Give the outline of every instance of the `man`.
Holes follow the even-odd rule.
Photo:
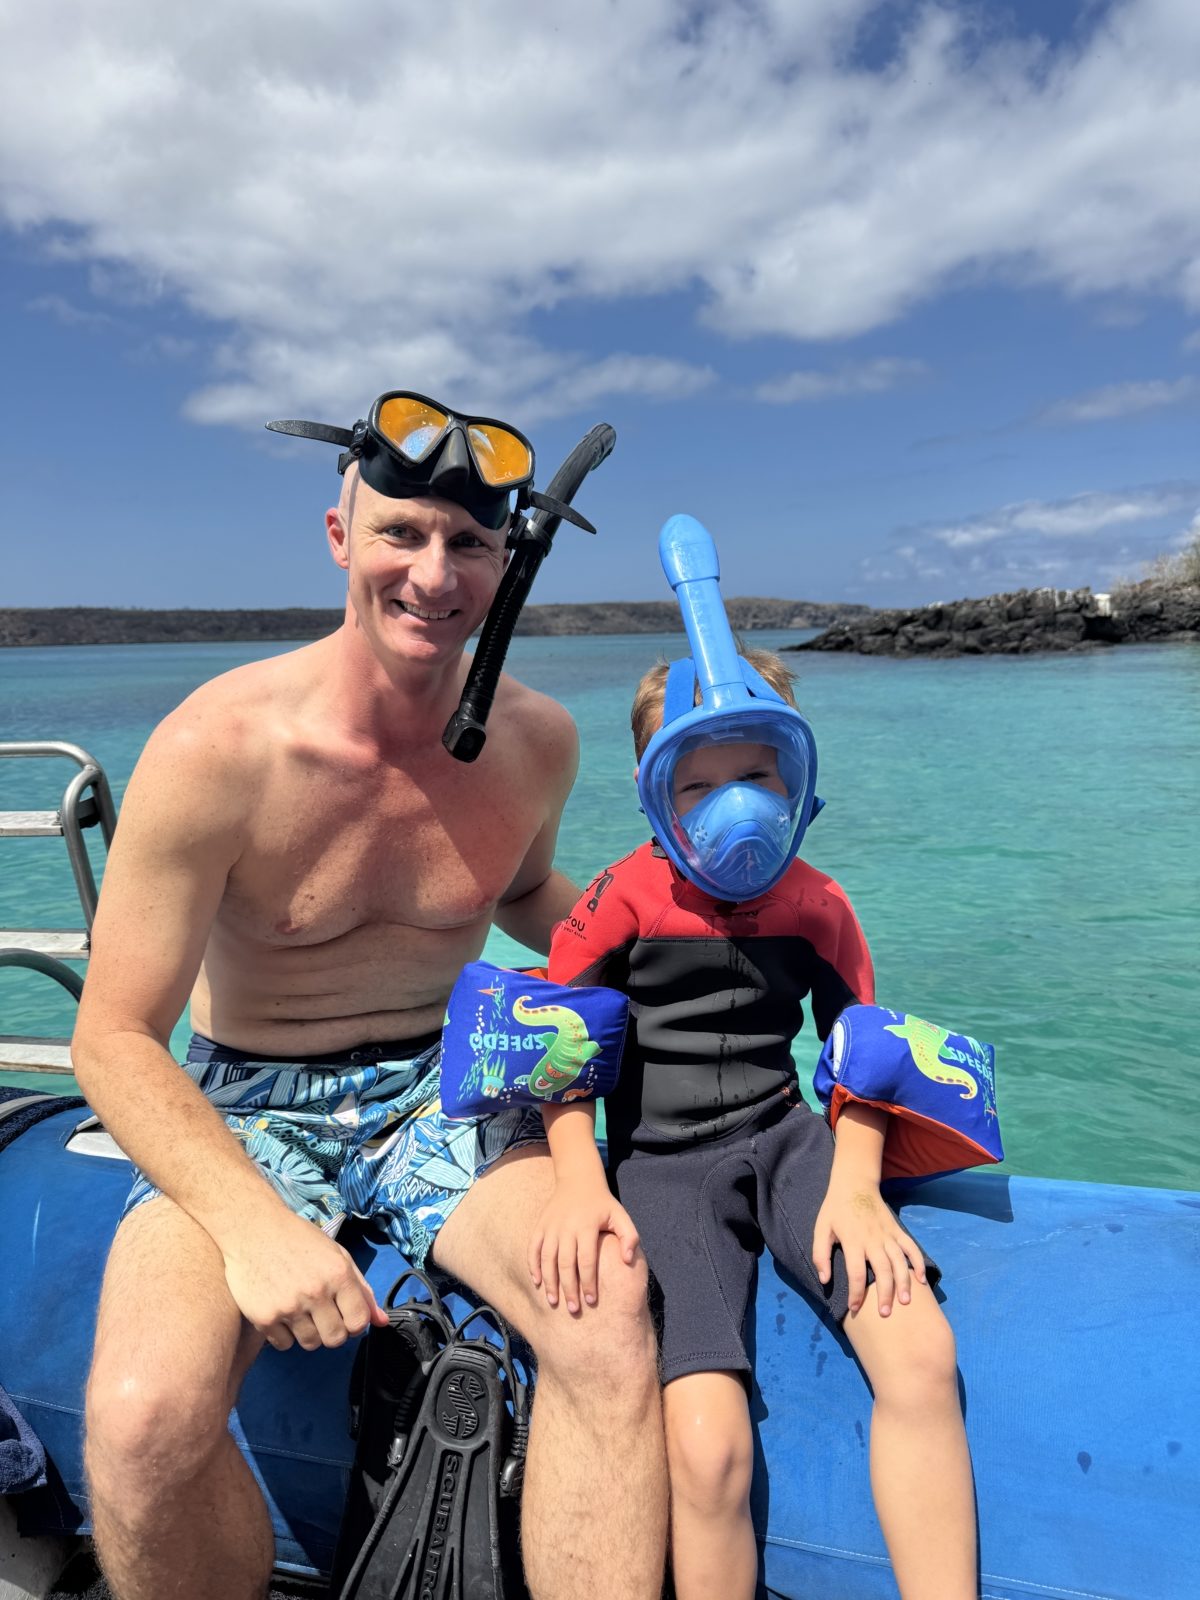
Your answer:
[[[349,580],[345,622],[330,638],[206,683],[153,732],[128,788],[104,883],[73,1051],[80,1086],[141,1173],[106,1267],[88,1401],[88,1466],[100,1559],[119,1600],[264,1595],[274,1555],[267,1509],[226,1425],[242,1379],[263,1345],[336,1346],[383,1318],[367,1285],[331,1232],[346,1210],[371,1212],[409,1252],[462,1278],[527,1336],[539,1359],[539,1383],[524,1491],[523,1546],[528,1585],[538,1600],[589,1592],[611,1597],[658,1596],[665,1538],[665,1473],[643,1259],[607,1235],[595,1305],[548,1307],[525,1269],[527,1239],[554,1183],[536,1112],[495,1118],[486,1137],[447,1119],[437,1100],[436,1037],[459,968],[479,953],[491,922],[541,951],[577,892],[551,865],[558,824],[576,769],[575,729],[561,706],[505,677],[499,687],[482,756],[470,767],[450,759],[440,739],[466,678],[465,644],[490,607],[504,568],[509,492],[532,479],[532,452],[517,433],[386,395],[353,433],[291,426],[348,444],[340,504],[325,515],[330,550]],[[185,1072],[168,1055],[169,1033],[190,992],[196,1040]],[[432,1149],[476,1177],[463,1193],[427,1180],[421,1157]],[[565,1482],[577,1485],[569,1519],[558,1515]]]

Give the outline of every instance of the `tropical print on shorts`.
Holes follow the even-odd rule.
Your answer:
[[[356,1063],[369,1050],[349,1053],[344,1069],[238,1058],[232,1051],[195,1039],[185,1068],[289,1208],[333,1235],[348,1214],[374,1221],[414,1265],[423,1266],[438,1231],[477,1178],[508,1150],[545,1140],[541,1111],[526,1105],[481,1118],[448,1116],[440,1104],[440,1041],[410,1059]],[[140,1171],[125,1206],[126,1213],[161,1193]]]

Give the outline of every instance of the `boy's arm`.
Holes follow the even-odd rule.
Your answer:
[[[819,897],[821,922],[811,939],[817,955],[811,991],[811,1002],[816,1030],[822,1041],[827,1037],[838,1014],[851,1004],[874,1004],[875,988],[873,965],[867,942],[849,899],[834,880],[824,879]]]
[[[887,1113],[859,1103],[847,1103],[839,1115],[832,1168],[828,1188],[814,1227],[813,1258],[821,1284],[830,1281],[834,1243],[841,1244],[849,1280],[849,1308],[852,1315],[860,1310],[866,1295],[868,1265],[874,1274],[879,1315],[889,1316],[895,1297],[904,1305],[911,1299],[910,1270],[922,1284],[927,1281],[923,1253],[883,1200],[879,1188]]]
[[[590,1101],[569,1105],[545,1105],[542,1110],[555,1176],[555,1190],[538,1220],[528,1245],[528,1264],[534,1287],[544,1287],[549,1304],[557,1305],[560,1289],[572,1314],[578,1311],[581,1297],[589,1306],[597,1303],[599,1236],[610,1231],[618,1237],[626,1264],[632,1264],[639,1238],[629,1217],[610,1192],[595,1138],[596,1103]],[[611,868],[594,879],[568,915],[554,930],[548,965],[548,977],[555,983],[620,983],[618,968],[623,954],[636,931],[636,921],[619,893],[606,900],[613,879]]]
[[[544,1106],[543,1115],[555,1173],[555,1188],[534,1229],[529,1245],[528,1265],[535,1288],[544,1286],[549,1305],[557,1305],[560,1289],[572,1315],[579,1310],[580,1300],[593,1307],[597,1302],[599,1242],[605,1231],[617,1236],[626,1265],[632,1265],[639,1239],[631,1219],[610,1191],[595,1139],[595,1102],[577,1104]]]
[[[813,1257],[822,1284],[831,1278],[833,1245],[840,1243],[848,1272],[850,1314],[857,1314],[866,1298],[868,1266],[874,1274],[879,1315],[889,1316],[895,1299],[909,1303],[911,1274],[926,1282],[924,1256],[879,1194],[887,1113],[859,1103],[847,1103],[839,1114],[830,1182],[814,1228]],[[828,882],[830,916],[824,962],[812,992],[814,1019],[820,1038],[826,1039],[838,1014],[848,1005],[875,1003],[874,970],[867,942],[850,902],[838,885]]]

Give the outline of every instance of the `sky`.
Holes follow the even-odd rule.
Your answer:
[[[576,497],[598,537],[564,525],[532,592],[535,602],[667,598],[655,545],[664,518],[684,510],[706,522],[720,550],[725,594],[905,605],[1038,585],[1109,587],[1200,532],[1200,6],[1193,0],[717,0],[443,0],[435,7],[371,0],[211,0],[199,7],[140,0],[0,0],[0,466],[5,480],[0,605],[334,606],[345,588],[325,549],[322,516],[339,489],[333,447],[266,434],[267,419],[293,416],[350,426],[384,389],[407,388],[516,424],[536,443],[539,485],[595,421],[616,427],[617,448]]]

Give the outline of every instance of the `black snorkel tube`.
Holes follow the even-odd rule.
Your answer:
[[[518,513],[518,525],[511,537],[512,555],[484,624],[460,702],[442,734],[442,742],[451,755],[465,764],[476,760],[486,740],[486,724],[515,625],[541,563],[549,552],[555,533],[587,474],[606,460],[616,441],[615,429],[604,422],[593,427],[567,457],[551,481],[544,495],[532,495],[533,513]]]

